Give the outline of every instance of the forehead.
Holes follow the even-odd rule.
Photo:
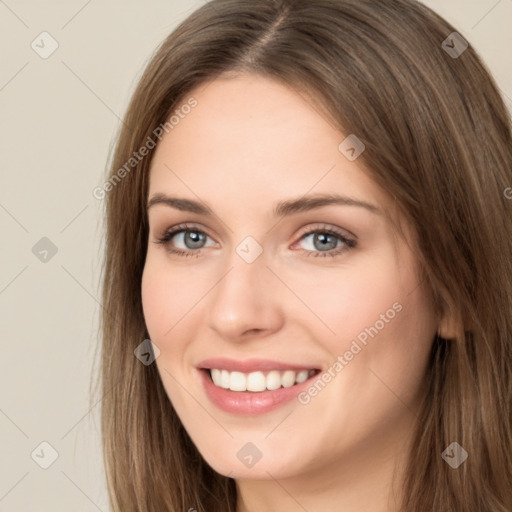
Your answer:
[[[253,75],[242,75],[235,77],[222,77],[199,87],[183,98],[181,106],[194,99],[194,109],[184,109],[178,121],[159,143],[152,161],[150,180],[150,194],[165,185],[183,187],[178,178],[184,176],[195,189],[207,190],[211,194],[222,185],[225,194],[242,194],[251,192],[270,196],[277,194],[297,195],[312,192],[332,192],[348,194],[365,194],[381,202],[385,199],[383,193],[361,168],[357,161],[351,162],[339,151],[339,145],[347,137],[325,117],[311,99],[275,81]],[[181,108],[177,104],[175,111]]]

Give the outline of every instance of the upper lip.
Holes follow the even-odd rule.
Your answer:
[[[255,371],[290,370],[298,371],[303,370],[319,369],[315,366],[306,364],[294,364],[277,361],[260,359],[237,360],[226,358],[212,358],[201,361],[197,366],[200,369],[223,369],[231,372],[236,371],[244,373],[249,373]]]

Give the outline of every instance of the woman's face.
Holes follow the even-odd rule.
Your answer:
[[[148,215],[150,228],[147,257],[142,282],[143,309],[150,338],[161,352],[155,361],[165,390],[190,437],[207,462],[218,472],[239,479],[262,479],[325,475],[324,469],[361,468],[393,459],[405,446],[416,420],[415,412],[429,353],[438,324],[420,279],[417,259],[406,242],[393,236],[390,222],[381,211],[390,205],[388,198],[362,170],[357,141],[337,131],[312,103],[283,85],[258,76],[218,79],[190,94],[194,108],[184,108],[159,144],[151,166]]]

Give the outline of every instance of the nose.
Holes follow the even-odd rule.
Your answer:
[[[248,263],[235,254],[230,260],[228,268],[210,294],[208,316],[209,327],[221,338],[234,342],[244,341],[250,336],[265,336],[280,329],[284,321],[282,292],[279,281],[267,266],[267,262],[263,255],[251,263]]]

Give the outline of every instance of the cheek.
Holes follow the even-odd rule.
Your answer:
[[[143,311],[147,329],[154,342],[168,340],[171,336],[171,331],[193,306],[201,295],[201,290],[194,284],[195,280],[182,268],[172,269],[165,262],[161,255],[148,254],[141,282],[141,292]]]
[[[407,394],[415,389],[423,375],[436,329],[436,319],[424,289],[420,286],[414,255],[403,253],[399,265],[391,247],[386,251],[382,251],[377,258],[375,254],[357,262],[352,268],[317,279],[315,289],[310,286],[306,301],[322,320],[322,324],[315,320],[315,335],[334,358],[346,355],[342,372],[353,384],[358,383],[362,389],[374,389],[369,385],[373,380],[377,388],[386,389],[376,375],[380,377],[392,388]],[[325,325],[330,329],[331,335],[326,331]]]
[[[341,396],[349,396],[352,390],[357,389],[357,396],[351,405],[352,412],[358,411],[366,422],[375,422],[399,413],[401,406],[413,408],[421,391],[421,387],[436,329],[436,319],[423,288],[419,286],[414,273],[409,273],[407,269],[402,269],[400,275],[392,276],[390,280],[383,279],[364,291],[359,297],[360,301],[353,301],[353,314],[344,316],[345,326],[341,322],[337,325],[343,334],[337,345],[335,354],[342,355],[347,362],[336,385]],[[333,343],[331,352],[335,352]]]
[[[146,264],[144,269],[141,287],[142,304],[145,322],[151,338],[155,342],[163,336],[165,332],[170,327],[168,316],[164,313],[167,307],[172,308],[173,304],[168,302],[173,298],[165,285],[165,281],[158,279],[158,272],[155,272],[150,264]]]
[[[315,338],[329,344],[331,353],[340,354],[346,343],[360,335],[363,339],[365,330],[377,322],[379,327],[382,323],[381,315],[394,319],[396,315],[396,303],[402,301],[405,294],[403,290],[409,290],[413,288],[414,275],[404,275],[404,268],[398,268],[391,249],[380,251],[378,255],[374,254],[362,257],[347,265],[341,264],[339,268],[331,268],[317,272],[312,280],[311,271],[286,277],[295,281],[294,291],[315,315],[307,315],[311,320],[310,324],[318,327],[314,334]]]
[[[150,340],[160,349],[160,355],[155,362],[165,389],[169,397],[175,406],[183,403],[180,388],[175,379],[182,379],[183,363],[186,350],[186,339],[180,331],[182,327],[186,327],[185,320],[181,321],[190,309],[192,304],[197,301],[192,290],[183,283],[183,272],[173,272],[169,270],[168,266],[149,256],[145,264],[141,285],[141,292],[143,311],[146,326]]]
[[[156,362],[159,366],[164,359],[166,362],[179,360],[176,356],[180,351],[179,340],[174,336],[177,322],[185,313],[182,306],[186,301],[184,297],[187,292],[186,286],[183,293],[177,291],[176,283],[170,279],[168,271],[157,267],[150,262],[145,265],[141,286],[141,292],[143,311],[146,327],[150,338],[160,350],[163,357],[159,357]]]

